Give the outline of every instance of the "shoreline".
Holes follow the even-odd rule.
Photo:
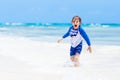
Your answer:
[[[85,45],[83,46],[83,50],[80,56],[80,67],[77,68],[73,67],[64,67],[65,62],[68,61],[69,61],[69,50],[70,44],[64,43],[51,43],[47,42],[33,41],[28,39],[16,37],[9,37],[1,36],[0,39],[0,79],[3,80],[28,80],[26,79],[33,80],[41,80],[39,79],[46,80],[91,80],[114,80],[112,79],[118,80],[120,79],[119,75],[120,71],[119,69],[120,65],[119,60],[120,62],[120,46],[112,45],[94,45],[92,46],[93,50],[92,54],[89,54],[86,49],[87,49],[87,46]]]

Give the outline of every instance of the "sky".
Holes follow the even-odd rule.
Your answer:
[[[0,0],[0,22],[25,22],[42,23],[70,23],[73,16],[77,15],[81,17],[82,19],[82,23],[120,23],[120,0]]]

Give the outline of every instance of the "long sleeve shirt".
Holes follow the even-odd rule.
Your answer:
[[[89,47],[91,45],[90,40],[88,36],[85,31],[81,28],[81,27],[80,25],[78,29],[74,29],[73,27],[74,26],[70,27],[68,31],[66,31],[68,32],[63,35],[63,38],[65,38],[69,36],[71,37],[71,45],[72,47],[76,47],[81,41],[82,43],[82,39],[83,37],[86,42]]]

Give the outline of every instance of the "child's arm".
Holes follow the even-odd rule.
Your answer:
[[[57,42],[59,43],[65,38],[69,36],[69,31],[65,34],[64,35],[60,40],[59,38]]]
[[[91,46],[88,46],[87,52],[88,50],[91,54],[92,53],[92,49]]]
[[[89,38],[85,31],[81,28],[80,31],[80,33],[85,40],[88,45],[87,51],[89,51],[91,53],[92,52],[91,43]]]
[[[68,32],[64,34],[62,38],[65,38],[69,36],[70,35],[70,31],[72,27],[70,27],[68,31],[66,31]]]
[[[57,42],[59,43],[65,38],[69,36],[70,31],[71,27],[70,27],[68,31],[67,30],[67,34],[66,32],[60,40],[59,38]]]
[[[81,35],[85,40],[89,47],[90,45],[91,47],[91,43],[89,38],[85,31],[81,28],[80,29],[80,33]]]
[[[60,43],[63,39],[62,37],[60,40],[59,38],[57,42]]]

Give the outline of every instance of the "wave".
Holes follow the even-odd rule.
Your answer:
[[[21,28],[21,26],[28,27],[68,27],[72,25],[71,23],[10,23],[6,22],[8,23],[0,23],[0,27],[9,27],[7,26],[12,27],[16,27],[20,26]],[[120,24],[116,23],[104,23],[100,24],[96,23],[91,23],[87,24],[83,23],[82,26],[87,27],[120,27]]]

